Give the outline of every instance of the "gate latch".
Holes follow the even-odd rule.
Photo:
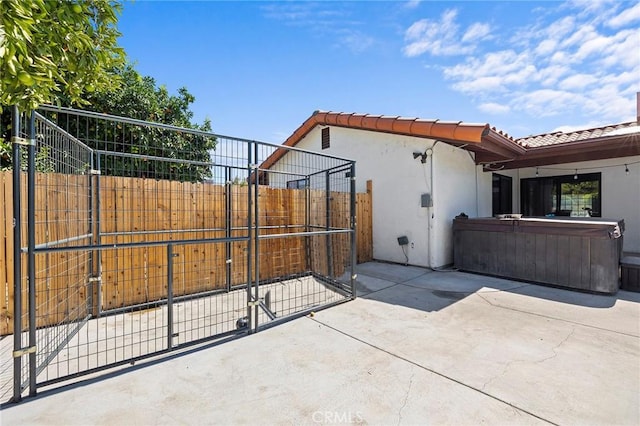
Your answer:
[[[30,347],[24,348],[14,351],[13,352],[13,356],[14,358],[18,358],[24,355],[31,353],[35,353],[36,351],[36,346],[32,346]]]

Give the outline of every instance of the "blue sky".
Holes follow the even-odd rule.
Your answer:
[[[215,133],[281,144],[315,109],[486,123],[517,137],[558,130],[568,130],[636,120],[636,92],[640,91],[640,3],[619,1],[518,2],[342,1],[303,2],[299,1],[232,1],[138,1],[126,4],[120,17],[121,44],[140,72],[153,77],[172,92],[185,85],[197,99],[192,108],[197,121],[210,117]]]

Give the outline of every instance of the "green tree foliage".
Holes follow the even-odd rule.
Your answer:
[[[183,87],[175,96],[169,94],[165,87],[157,87],[154,78],[140,76],[131,65],[126,65],[124,50],[117,45],[117,16],[121,9],[120,2],[108,0],[0,0],[0,109],[2,116],[0,127],[0,169],[11,169],[10,118],[10,105],[17,105],[21,111],[30,111],[45,103],[82,107],[100,112],[152,121],[205,131],[210,131],[210,121],[206,121],[201,125],[192,124],[193,114],[189,109],[195,98]],[[201,162],[209,161],[208,151],[215,147],[215,138],[125,125],[118,128],[101,128],[97,121],[86,120],[81,127],[79,121],[59,120],[60,125],[95,149]],[[110,157],[105,163],[103,173],[124,176],[142,176],[197,181],[211,176],[210,168],[202,165]]]
[[[59,95],[63,95],[77,104],[83,104],[83,93],[113,88],[119,81],[108,71],[124,63],[125,57],[123,49],[117,45],[117,15],[121,9],[120,3],[109,0],[76,0],[72,1],[38,0],[1,0],[0,5],[0,106],[18,105],[21,111],[33,110],[40,104],[53,102]]]
[[[105,121],[58,113],[55,118],[59,125],[94,149],[134,155],[143,157],[104,155],[101,162],[101,173],[108,175],[131,176],[189,181],[201,181],[211,176],[210,166],[197,163],[210,162],[209,150],[215,149],[216,139],[212,136],[167,130],[124,123],[109,123]],[[92,111],[164,124],[206,132],[211,132],[211,125],[208,119],[201,125],[193,123],[193,112],[189,109],[195,98],[183,87],[179,89],[177,95],[170,95],[165,86],[157,86],[155,79],[148,76],[141,76],[132,65],[126,65],[112,71],[122,83],[117,89],[95,91],[86,97]],[[192,163],[177,162],[155,159],[153,157],[185,160]],[[69,100],[62,100],[62,104],[69,104]]]

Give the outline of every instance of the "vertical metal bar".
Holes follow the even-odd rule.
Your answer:
[[[252,198],[251,183],[257,185],[258,176],[252,167],[252,143],[249,143],[247,157],[248,181],[249,185],[247,185],[247,236],[248,234],[247,250],[247,319],[248,331],[250,335],[252,332],[251,326],[252,322],[252,311],[250,302],[252,301],[251,293],[252,281],[252,250],[253,244],[252,240],[253,236],[252,213]]]
[[[94,156],[91,152],[89,160],[89,170],[87,174],[88,180],[88,214],[89,226],[88,233],[90,236],[89,245],[95,245],[95,239],[94,237],[95,227],[93,211],[94,196],[93,192],[94,190],[94,177],[93,173],[94,167]],[[87,294],[87,312],[91,315],[95,315],[95,298],[96,284],[94,280],[89,280],[87,285],[88,289]],[[95,265],[94,260],[95,250],[90,250],[88,253],[88,265],[89,277],[92,278],[96,277]]]
[[[13,241],[14,271],[13,275],[14,285],[14,351],[22,350],[22,287],[21,282],[22,278],[21,269],[21,191],[20,177],[21,173],[21,159],[20,144],[13,140],[12,148],[13,170]],[[21,370],[22,358],[18,356],[14,358],[13,402],[17,402],[21,400]],[[20,118],[17,106],[12,106],[12,137],[20,138]]]
[[[167,247],[167,349],[171,350],[173,347],[173,256],[173,244],[168,244]]]
[[[330,177],[330,173],[328,170],[325,174],[325,206],[326,210],[325,215],[325,228],[328,232],[330,230],[331,220],[331,196]],[[325,240],[326,238],[327,260],[327,273],[329,277],[333,277],[333,256],[331,240],[331,235],[326,233]]]
[[[95,191],[95,210],[94,214],[95,218],[95,237],[96,243],[99,247],[101,244],[101,204],[100,193],[101,171],[101,161],[100,154],[96,154],[95,162],[95,166],[98,173],[96,176]],[[97,316],[99,317],[102,311],[102,279],[97,280]],[[102,250],[97,250],[96,256],[97,268],[97,274],[99,278],[102,278]]]
[[[231,170],[229,167],[225,167],[225,191],[226,195],[225,200],[226,207],[225,212],[225,236],[227,239],[231,238],[232,216],[232,193],[233,189],[231,179]],[[226,281],[227,285],[227,291],[231,291],[232,283],[232,248],[231,243],[228,239],[225,244]]]
[[[311,199],[310,177],[306,175],[305,203],[305,232],[310,232],[310,209]],[[304,238],[305,244],[305,266],[307,271],[310,271],[312,267],[311,258],[311,237],[308,236]]]
[[[28,148],[27,191],[27,228],[28,250],[27,254],[28,282],[28,289],[29,347],[36,347],[36,312],[35,259],[35,150],[35,145],[34,143],[36,135],[35,124],[35,113],[32,111],[29,118],[29,137],[30,141]],[[32,396],[36,395],[36,352],[29,352],[29,395]]]
[[[257,166],[259,153],[259,146],[256,142],[254,145],[254,160],[256,164],[256,179],[254,189],[254,213],[255,229],[254,242],[255,246],[254,251],[255,266],[254,289],[254,298],[253,300],[257,302],[259,299],[259,282],[260,272],[259,267],[260,263],[259,238],[259,212],[260,214],[259,205],[259,194],[260,172]],[[258,332],[259,320],[259,305],[255,305],[253,322],[254,326],[254,332]]]
[[[356,289],[356,274],[357,252],[357,219],[356,215],[357,211],[356,206],[356,166],[355,162],[351,162],[350,181],[350,206],[351,248],[351,274],[350,280],[352,299],[357,298]]]

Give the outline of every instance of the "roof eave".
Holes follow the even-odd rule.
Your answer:
[[[535,147],[526,148],[526,153],[505,165],[505,168],[510,169],[558,164],[583,161],[591,161],[612,158],[619,158],[640,155],[640,132],[635,134],[608,136],[565,143],[556,145]]]

